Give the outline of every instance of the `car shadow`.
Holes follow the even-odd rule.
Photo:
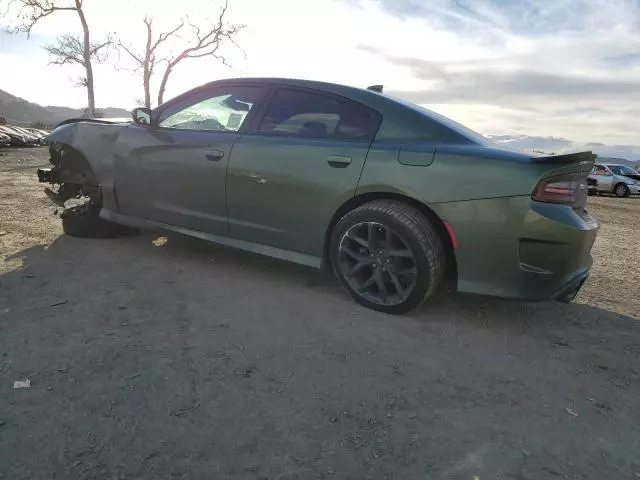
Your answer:
[[[47,245],[34,246],[5,258],[5,262],[20,261],[23,265],[15,271],[0,275],[0,282],[24,285],[35,276],[30,272],[39,271],[62,282],[77,272],[81,279],[86,274],[106,280],[125,278],[134,284],[136,271],[150,272],[155,262],[160,261],[183,272],[191,266],[209,265],[213,269],[244,272],[255,278],[286,285],[292,288],[306,288],[325,292],[341,302],[348,301],[356,305],[330,273],[288,262],[225,247],[182,235],[145,233],[139,236],[125,236],[114,239],[87,240],[62,235]],[[440,321],[460,323],[471,322],[491,328],[519,325],[523,327],[557,329],[567,325],[563,320],[589,317],[598,324],[612,327],[636,323],[634,318],[595,306],[580,303],[580,296],[572,305],[555,302],[524,302],[452,292],[452,285],[446,285],[420,309],[403,317],[423,322],[436,323]],[[140,260],[145,260],[145,268],[140,270]],[[169,277],[164,282],[175,283]],[[357,305],[361,311],[369,311]]]

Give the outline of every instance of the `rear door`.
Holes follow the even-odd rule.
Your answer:
[[[282,86],[277,88],[263,117],[256,125],[255,130],[246,133],[235,144],[229,167],[227,182],[228,208],[230,235],[234,238],[316,256],[321,256],[325,230],[333,214],[342,203],[353,196],[372,140],[382,119],[379,113],[359,103],[320,91]]]
[[[252,111],[266,89],[260,86],[240,85],[229,85],[206,88],[173,102],[154,115],[152,125],[132,125],[124,129],[117,141],[115,187],[120,211],[126,215],[207,233],[228,235],[225,178],[232,147],[249,119]]]

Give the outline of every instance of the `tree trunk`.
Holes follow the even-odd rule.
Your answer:
[[[152,34],[151,19],[147,22],[145,21],[147,28],[148,33],[146,46],[145,55],[143,66],[143,78],[144,100],[146,108],[151,108],[151,100],[150,87],[151,71],[152,51],[151,53]]]
[[[185,58],[194,49],[187,49],[167,64],[167,67],[164,73],[161,83],[159,91],[158,100],[158,105],[162,104],[164,95],[168,81],[174,67]]]
[[[144,101],[145,107],[150,108],[151,108],[150,87],[150,76],[148,68],[147,69],[145,65],[143,81],[144,95]]]
[[[161,105],[163,102],[164,95],[168,81],[170,75],[173,68],[173,64],[169,63],[165,71],[160,85],[158,97],[158,105]]]
[[[81,0],[75,0],[76,9],[82,25],[84,40],[83,51],[84,65],[86,72],[86,83],[88,99],[88,107],[91,118],[95,118],[96,111],[95,106],[94,80],[91,59],[91,52],[89,28],[82,8],[82,4]]]

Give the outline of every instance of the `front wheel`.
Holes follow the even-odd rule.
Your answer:
[[[626,198],[630,196],[630,191],[628,187],[623,183],[618,183],[614,189],[614,194],[619,198]]]
[[[68,235],[76,237],[87,238],[108,238],[116,236],[119,232],[120,227],[116,224],[107,221],[100,218],[99,213],[100,208],[90,202],[69,208],[67,208],[61,215],[63,231]]]
[[[341,283],[357,302],[369,308],[387,313],[402,314],[419,306],[433,294],[442,281],[445,269],[445,252],[441,240],[431,224],[420,212],[401,202],[393,200],[376,200],[358,207],[345,215],[334,228],[331,239],[331,259],[334,272]]]

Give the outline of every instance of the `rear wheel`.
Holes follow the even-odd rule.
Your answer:
[[[616,185],[614,189],[614,193],[617,197],[622,198],[626,198],[630,196],[630,191],[628,187],[624,183],[620,183]]]
[[[331,257],[334,273],[353,298],[366,307],[387,313],[400,314],[416,308],[432,295],[442,281],[445,268],[445,254],[443,244],[430,222],[419,212],[406,204],[393,200],[378,200],[363,205],[346,214],[335,227],[331,239]]]

